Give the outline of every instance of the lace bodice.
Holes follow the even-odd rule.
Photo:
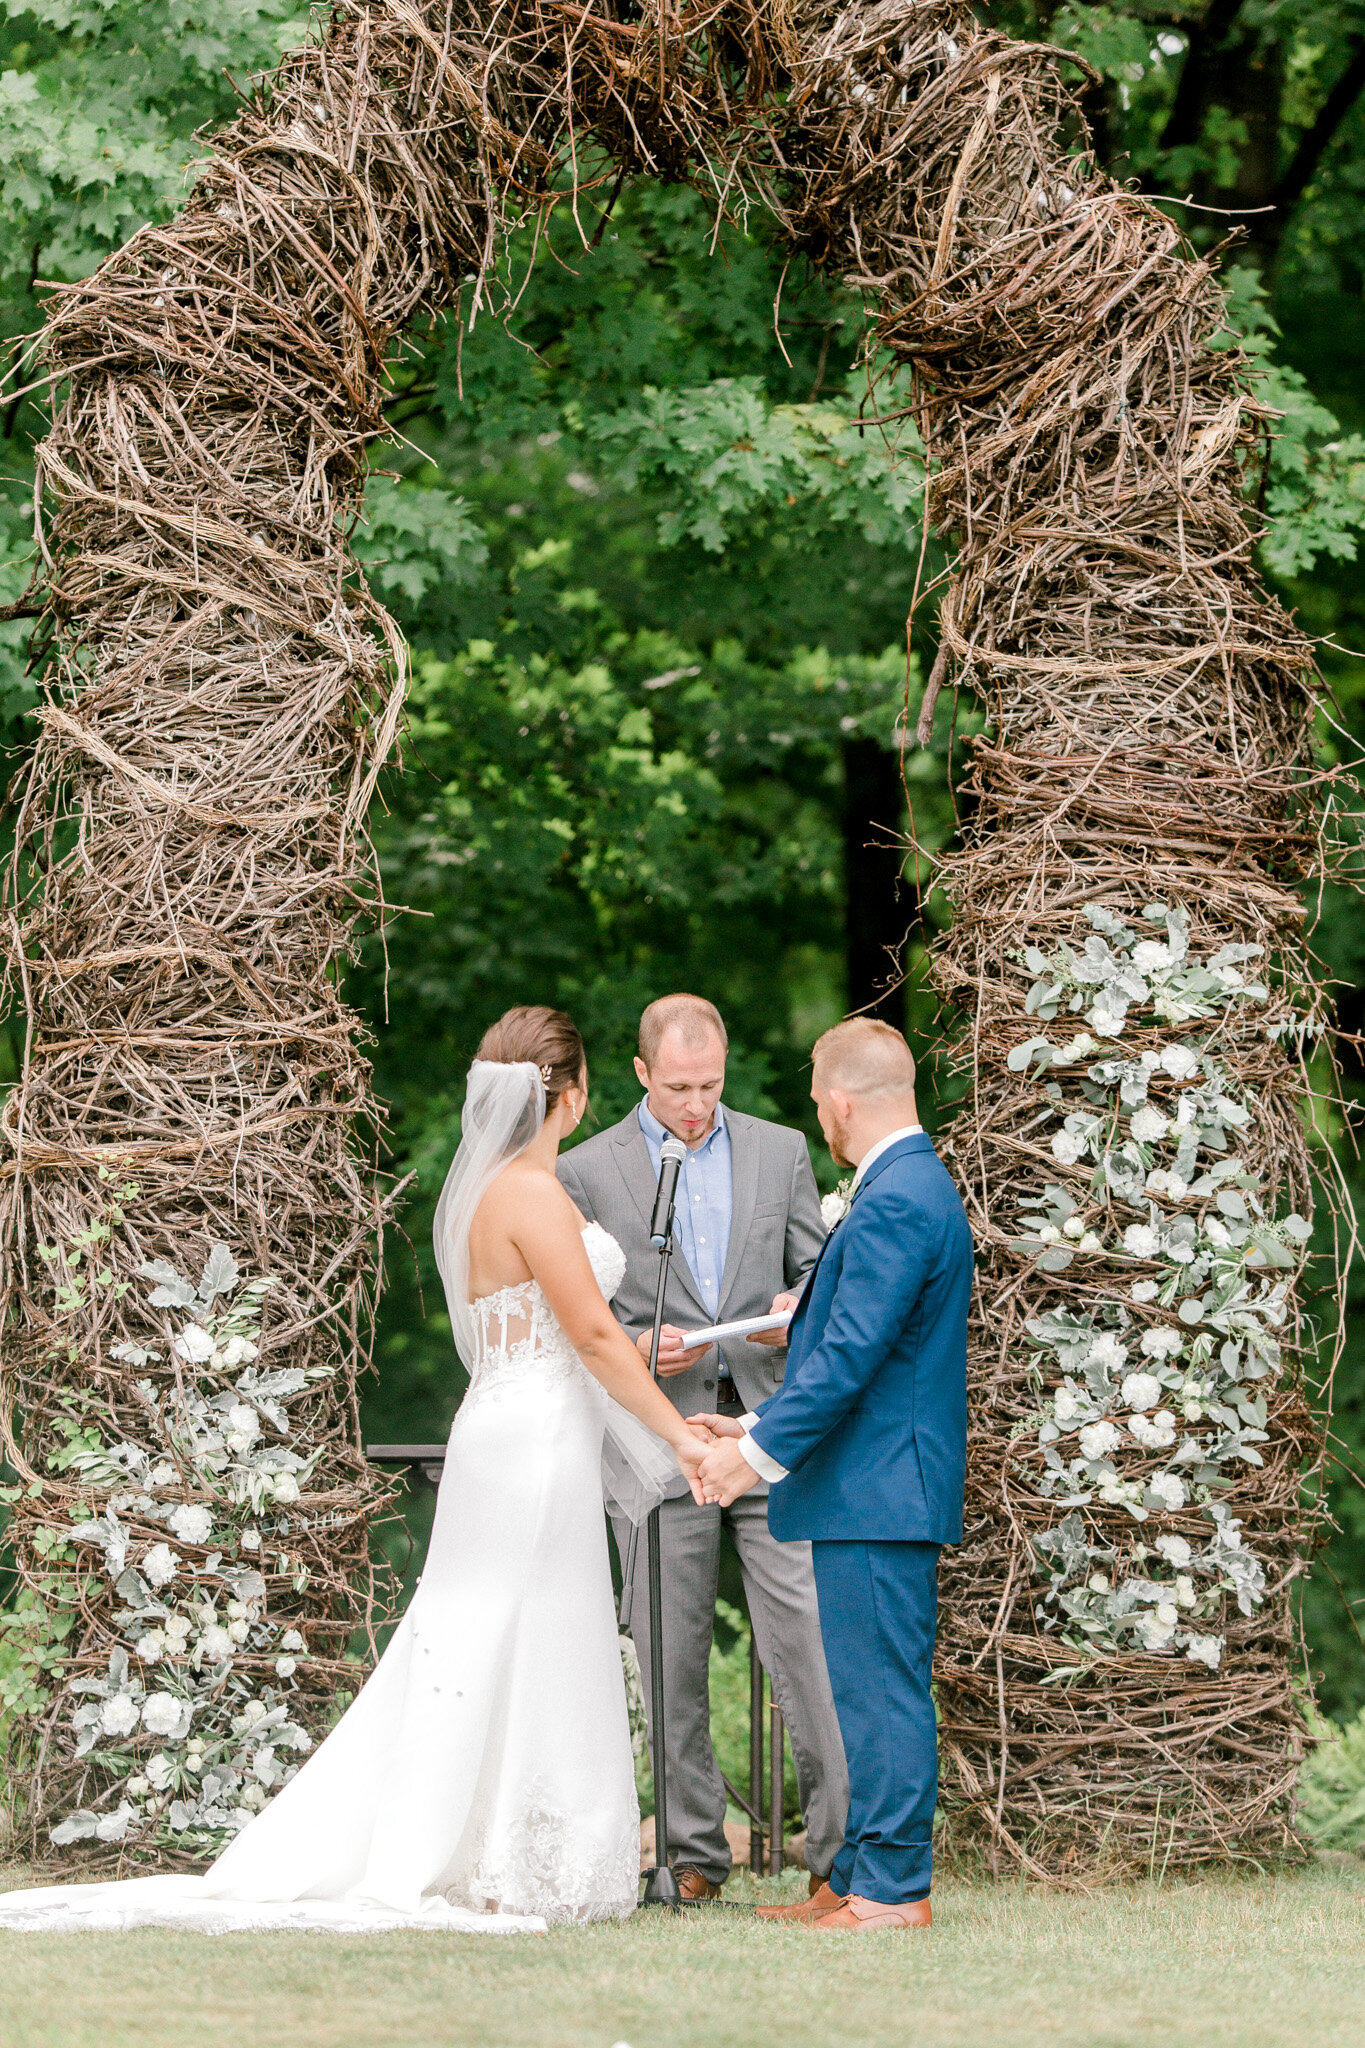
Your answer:
[[[471,1362],[469,1400],[491,1391],[533,1377],[540,1380],[580,1379],[595,1386],[554,1315],[539,1283],[532,1278],[475,1299],[470,1303],[476,1326],[476,1356]],[[590,1222],[581,1233],[592,1270],[606,1300],[611,1301],[625,1274],[627,1258],[617,1240],[597,1222]]]

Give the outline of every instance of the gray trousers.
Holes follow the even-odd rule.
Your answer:
[[[809,1871],[824,1878],[844,1840],[848,1807],[848,1777],[820,1631],[810,1544],[776,1542],[768,1532],[766,1491],[744,1494],[726,1510],[680,1498],[663,1502],[660,1517],[664,1634],[665,1720],[670,1849],[674,1863],[693,1865],[714,1883],[726,1879],[732,1860],[723,1830],[727,1799],[711,1742],[708,1664],[717,1591],[722,1519],[736,1545],[758,1648],[789,1734],[807,1830],[806,1858]],[[636,1646],[649,1708],[650,1639],[646,1531],[642,1525],[636,1551],[630,1631]],[[630,1524],[614,1524],[623,1563],[629,1552]]]

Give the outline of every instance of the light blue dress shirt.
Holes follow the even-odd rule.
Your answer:
[[[675,1207],[675,1223],[681,1250],[710,1318],[717,1319],[732,1220],[733,1190],[731,1143],[722,1105],[717,1104],[712,1131],[698,1148],[689,1148],[679,1173]],[[637,1113],[655,1177],[659,1173],[661,1146],[669,1134],[650,1110],[646,1100],[641,1103]]]

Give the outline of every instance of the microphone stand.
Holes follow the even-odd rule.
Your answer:
[[[669,1863],[663,1643],[660,1507],[656,1505],[647,1518],[647,1557],[650,1630],[650,1696],[652,1731],[651,1753],[655,1798],[655,1867],[647,1873],[641,1904],[680,1911],[682,1903],[678,1885]],[[660,1338],[666,1287],[673,1246],[674,1203],[670,1198],[662,1233],[652,1237],[660,1259],[649,1359],[650,1375],[657,1382]],[[625,1571],[623,1623],[629,1620],[639,1523],[633,1525]]]

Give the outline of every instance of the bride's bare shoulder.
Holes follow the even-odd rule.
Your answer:
[[[529,1161],[514,1160],[505,1167],[489,1188],[481,1208],[487,1216],[505,1224],[516,1223],[523,1227],[527,1222],[553,1224],[574,1221],[581,1227],[582,1219],[571,1199],[553,1172]]]

